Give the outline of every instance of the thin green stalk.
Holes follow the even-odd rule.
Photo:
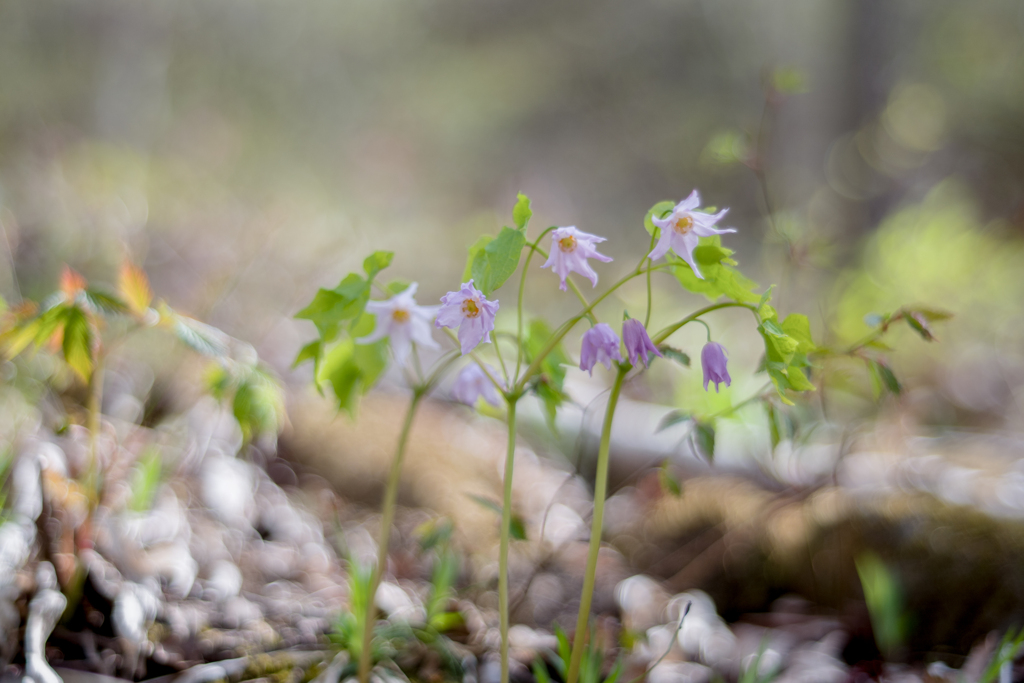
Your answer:
[[[500,350],[500,344],[496,336],[493,340],[493,345],[506,386],[509,384],[509,377],[507,369]]]
[[[508,560],[512,514],[512,489],[515,442],[516,406],[520,396],[510,396],[507,401],[508,409],[508,442],[505,466],[499,552],[499,599],[501,646],[500,652],[501,666],[501,683],[509,683],[509,605]]]
[[[624,379],[630,368],[629,364],[620,364],[611,392],[602,429],[597,465],[594,498],[594,503],[588,555],[572,652],[566,683],[577,683],[585,643],[596,576],[597,561],[602,537],[604,508],[607,491],[611,426]]]
[[[652,292],[651,271],[650,266],[654,262],[647,256],[648,267],[646,273],[646,284],[647,302],[644,323],[644,328],[647,329],[649,325],[652,308]],[[653,251],[655,244],[655,234],[652,232],[648,255]]]
[[[760,319],[757,313],[757,307],[749,304],[734,302],[724,302],[710,305],[698,310],[679,321],[665,328],[652,337],[652,342],[657,345],[663,342],[676,331],[686,325],[696,320],[707,313],[720,309],[734,307],[745,308],[753,312],[760,324]]]
[[[524,354],[523,341],[523,307],[526,279],[530,262],[533,254],[538,249],[538,245],[541,239],[547,234],[557,228],[553,226],[546,229],[531,243],[527,245],[530,249],[523,266],[518,294],[517,311],[517,334],[516,336],[518,348],[515,374],[513,379],[518,379]]]
[[[565,335],[581,320],[591,314],[592,310],[625,283],[649,270],[657,270],[676,265],[667,263],[643,268],[645,256],[635,270],[629,273],[614,284],[606,291],[582,310],[579,314],[568,320],[553,333],[549,341],[518,379],[515,389],[519,391],[523,390],[528,380],[538,372],[543,361],[546,357],[558,344]],[[724,305],[717,305],[718,308]]]
[[[566,279],[567,284],[583,305],[589,309],[590,305],[587,299],[573,279],[570,274]],[[531,253],[535,251],[545,258],[550,255],[544,249],[537,246],[537,242],[530,245]],[[592,323],[597,324],[597,319],[590,312],[585,316],[591,319]]]
[[[400,475],[413,420],[417,409],[426,392],[424,387],[418,386],[413,389],[413,395],[407,410],[397,446],[396,455],[392,462],[387,480],[382,511],[381,528],[377,562],[372,574],[364,619],[362,644],[359,661],[359,683],[369,683],[369,676],[372,663],[371,649],[376,615],[375,595],[386,566],[391,528],[395,512]]]
[[[90,389],[87,404],[87,422],[89,433],[89,458],[86,479],[86,489],[88,493],[90,510],[94,510],[100,501],[101,495],[102,478],[99,471],[98,444],[99,433],[101,428],[101,415],[104,369],[104,354],[102,348],[97,350],[94,368],[90,378]]]

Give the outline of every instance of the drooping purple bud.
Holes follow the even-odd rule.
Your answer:
[[[652,353],[659,357],[663,357],[650,338],[643,324],[638,320],[630,318],[623,322],[622,336],[629,360],[632,365],[636,365],[638,357],[642,358],[644,366],[648,367],[649,362],[648,353]]]
[[[611,364],[613,360],[621,362],[620,341],[610,326],[604,323],[599,323],[586,332],[582,337],[580,369],[588,371],[592,376],[592,370],[596,363],[603,363],[607,369],[611,369]]]
[[[709,382],[714,382],[716,389],[716,394],[719,390],[719,384],[724,382],[728,388],[731,384],[731,378],[727,369],[727,360],[724,347],[715,342],[708,342],[703,348],[701,354],[701,360],[703,372],[704,388],[707,392]]]
[[[470,406],[474,406],[481,395],[486,402],[494,406],[500,406],[500,400],[495,387],[480,366],[472,362],[461,370],[451,388],[451,395],[455,400]],[[487,370],[493,378],[497,376],[493,368],[488,365]]]

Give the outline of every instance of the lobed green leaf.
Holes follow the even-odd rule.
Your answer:
[[[526,240],[524,231],[505,227],[495,239],[486,244],[484,248],[475,255],[472,262],[471,271],[475,285],[486,297],[498,289],[515,271],[518,266],[522,250],[525,245]]]

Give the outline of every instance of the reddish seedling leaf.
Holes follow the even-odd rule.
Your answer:
[[[87,282],[83,276],[72,269],[65,264],[60,277],[60,289],[69,301],[74,299],[78,293],[86,288]]]
[[[146,274],[142,269],[126,260],[122,265],[119,273],[118,290],[132,312],[138,315],[144,315],[148,309],[152,299],[152,292]]]

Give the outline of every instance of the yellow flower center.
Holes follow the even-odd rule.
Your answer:
[[[402,309],[395,309],[392,314],[393,321],[399,323],[404,323],[408,321],[410,317],[410,313],[406,310]]]
[[[673,230],[683,236],[692,230],[694,223],[693,219],[687,215],[679,218],[673,223]]]
[[[577,245],[577,241],[575,237],[571,235],[568,235],[558,241],[558,245],[561,251],[566,253],[570,253],[576,249]]]
[[[468,299],[463,302],[461,309],[462,313],[468,318],[475,318],[479,316],[481,311],[475,300],[472,299]]]

